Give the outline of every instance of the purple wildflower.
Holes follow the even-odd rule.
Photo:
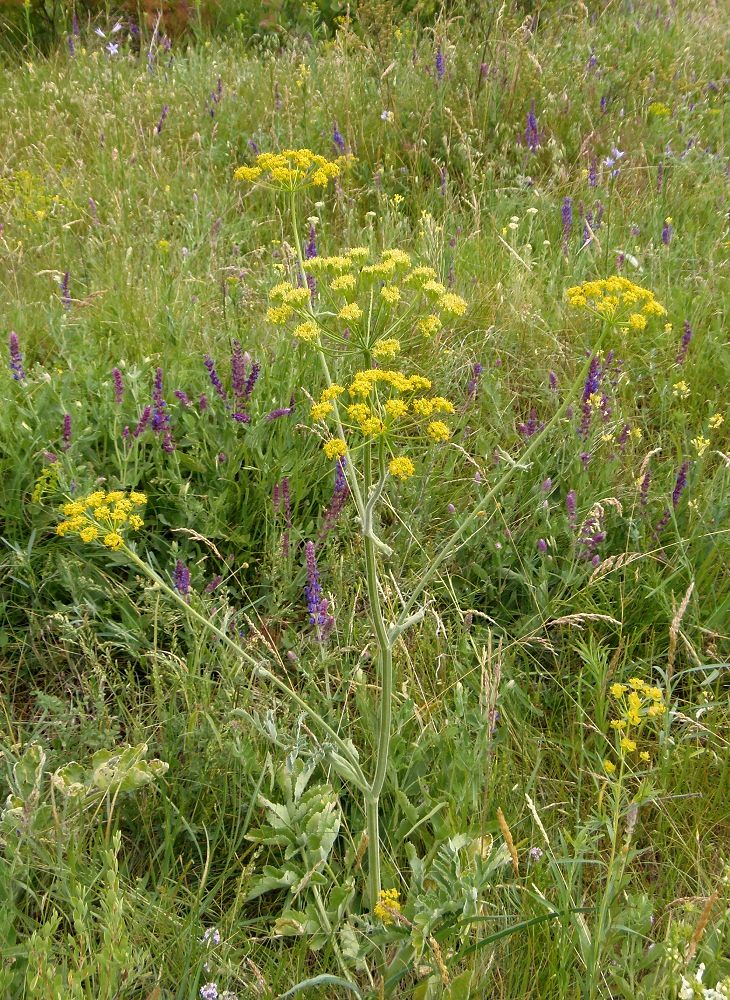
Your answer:
[[[578,551],[578,558],[585,561],[589,561],[595,566],[600,564],[601,558],[597,551],[598,546],[605,541],[606,534],[602,527],[600,520],[600,515],[596,513],[588,517],[582,526],[576,543]]]
[[[244,392],[244,398],[248,401],[252,394],[256,383],[259,377],[261,369],[261,364],[258,362],[254,362],[245,385]]]
[[[209,407],[209,403],[206,395],[201,393],[199,397],[198,403],[198,407],[201,412],[205,412]]]
[[[566,509],[570,525],[574,527],[576,520],[576,495],[575,490],[570,490],[566,497]]]
[[[64,273],[59,283],[61,300],[65,309],[70,309],[71,303],[71,299],[69,290],[70,280],[70,273],[67,269]]]
[[[249,148],[254,155],[258,155],[260,153],[260,149],[257,143],[251,138],[249,138],[247,144]]]
[[[190,407],[191,403],[189,398],[187,394],[182,390],[176,389],[178,390],[174,390],[174,395],[178,400],[184,408]]]
[[[14,380],[20,382],[25,381],[26,375],[23,365],[23,355],[20,350],[18,335],[12,330],[9,335],[9,367],[13,375]]]
[[[94,199],[91,196],[89,199],[89,208],[90,214],[94,223],[98,225],[99,221],[97,209]]]
[[[199,992],[201,1000],[218,1000],[219,996],[217,985],[215,982],[209,982],[201,987]]]
[[[598,179],[597,162],[595,157],[592,157],[590,163],[588,175],[588,182],[590,187],[595,188],[598,184]]]
[[[163,128],[164,124],[169,112],[169,106],[166,104],[164,104],[158,121],[155,127],[155,132],[159,135]]]
[[[558,387],[558,382],[556,373],[554,371],[550,370],[548,374],[549,386],[551,391],[556,392]]]
[[[227,455],[223,452],[219,452],[215,459],[218,464],[224,464],[227,460]]]
[[[467,385],[467,398],[472,399],[476,398],[479,379],[484,370],[484,366],[481,363],[477,362],[472,365],[472,373],[469,381]]]
[[[180,595],[187,599],[190,592],[190,572],[188,568],[182,561],[178,559],[174,570],[173,577],[174,586]]]
[[[80,35],[80,27],[77,15],[75,9],[72,15],[72,34],[77,37],[81,36]]]
[[[544,538],[539,538],[537,544],[538,551],[542,554],[546,553],[548,548],[548,544]]]
[[[518,429],[521,435],[526,439],[531,437],[545,427],[544,422],[538,420],[537,411],[532,407],[527,421],[518,424]]]
[[[543,492],[549,492],[552,488],[553,484],[552,480],[549,476],[541,483],[541,488]]]
[[[153,407],[152,428],[155,433],[162,434],[162,449],[168,453],[172,453],[176,448],[172,438],[168,405],[164,398],[163,387],[163,374],[162,367],[157,367],[153,388]]]
[[[306,259],[311,259],[317,256],[317,252],[316,233],[314,223],[310,222],[309,226],[308,241],[305,247],[304,255]]]
[[[590,209],[585,215],[582,240],[582,247],[588,246],[593,238],[593,232],[594,222],[593,213]]]
[[[598,396],[601,380],[601,366],[598,356],[594,355],[591,360],[589,369],[584,386],[582,398],[582,418],[578,433],[584,439],[588,437],[594,405]]]
[[[75,47],[74,42],[73,35],[69,35],[67,38],[67,44],[70,56],[72,57],[75,56]]]
[[[319,574],[316,559],[314,543],[308,540],[305,546],[307,575],[307,583],[305,589],[310,623],[315,629],[317,641],[325,642],[334,627],[334,619],[328,612],[328,601],[323,596],[319,580]]]
[[[661,236],[662,242],[666,247],[671,243],[673,232],[673,228],[671,224],[667,218],[664,223]]]
[[[124,393],[124,386],[122,373],[118,367],[112,369],[112,376],[114,387],[115,404],[120,405],[122,404]]]
[[[227,394],[221,382],[216,369],[214,361],[210,355],[205,355],[204,362],[205,366],[208,371],[211,383],[219,396],[223,401],[227,403]]]
[[[542,857],[544,853],[541,848],[535,846],[530,849],[529,854],[530,860],[534,862],[539,862]]]
[[[71,444],[72,425],[71,414],[66,413],[63,418],[62,441],[62,450],[67,451]]]
[[[137,425],[132,433],[135,438],[139,438],[146,428],[152,414],[152,407],[148,404],[143,410]]]
[[[688,320],[685,320],[683,326],[683,335],[680,342],[680,346],[676,358],[676,364],[683,364],[686,359],[690,342],[692,338],[693,332],[690,324]]]
[[[290,535],[292,524],[291,503],[288,477],[283,477],[280,483],[274,485],[272,497],[272,504],[275,514],[283,514],[285,524],[284,531],[282,535],[282,553],[285,558],[289,557]]]
[[[600,100],[600,108],[601,112],[605,114],[607,110],[608,104],[608,99],[607,95],[603,95]]]
[[[345,459],[339,458],[336,464],[334,485],[332,498],[323,518],[323,523],[319,538],[319,542],[323,541],[335,525],[349,496],[350,492],[345,473]]]
[[[340,132],[336,120],[333,125],[332,141],[340,153],[344,153],[346,146],[344,138]]]
[[[204,593],[211,593],[215,591],[222,582],[223,578],[221,575],[215,575],[211,580],[204,589]]]
[[[652,477],[651,471],[647,470],[641,481],[640,488],[640,506],[645,507],[648,502],[648,495]]]
[[[524,135],[526,145],[531,152],[535,152],[539,148],[541,143],[535,111],[535,101],[531,100],[530,109],[528,113],[526,127]]]
[[[242,401],[245,393],[247,364],[248,355],[243,352],[239,341],[234,339],[231,357],[231,382],[236,410],[239,410],[239,401]]]
[[[445,62],[442,47],[439,45],[436,52],[435,61],[436,74],[438,81],[443,80],[445,73]]]
[[[290,415],[294,410],[294,398],[292,398],[289,406],[276,408],[265,415],[265,419],[268,421],[272,421]]]
[[[613,147],[610,155],[605,158],[603,162],[604,166],[610,170],[610,177],[615,178],[617,177],[621,169],[619,165],[620,162],[625,155],[625,151],[620,151],[617,147]]]
[[[676,509],[687,484],[687,473],[689,469],[689,462],[685,461],[679,469],[674,489],[672,495],[672,506]]]
[[[563,203],[561,214],[562,220],[562,241],[563,251],[567,252],[571,232],[573,224],[573,203],[571,197],[565,197]]]

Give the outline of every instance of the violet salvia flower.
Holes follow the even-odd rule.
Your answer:
[[[16,331],[11,331],[9,335],[9,367],[13,375],[14,380],[20,382],[25,381],[26,375],[23,364],[23,355],[20,350],[19,340]]]
[[[249,138],[247,142],[248,147],[254,155],[258,155],[260,153],[260,149],[258,145],[253,138]]]
[[[568,517],[568,520],[571,526],[575,526],[576,518],[576,495],[575,490],[570,490],[566,496],[566,509]]]
[[[217,985],[215,982],[211,981],[200,988],[199,992],[201,1000],[219,1000],[219,993]]]
[[[206,395],[201,393],[199,397],[198,403],[198,407],[201,412],[205,412],[209,407],[208,399]]]
[[[543,538],[539,538],[537,544],[538,551],[542,554],[546,553],[548,548],[547,541]]]
[[[205,366],[208,371],[211,383],[219,396],[226,404],[228,400],[227,394],[222,384],[217,372],[214,361],[210,355],[205,355],[204,362]]]
[[[435,63],[436,74],[438,81],[442,81],[445,74],[445,62],[442,47],[439,45],[436,52]]]
[[[518,424],[518,429],[521,435],[526,439],[531,437],[545,427],[544,422],[538,420],[537,411],[532,407],[527,421]]]
[[[587,246],[593,239],[593,232],[594,222],[593,213],[590,209],[586,214],[584,222],[582,244],[583,247]]]
[[[470,379],[467,385],[467,398],[472,399],[476,398],[479,379],[484,369],[483,365],[477,361],[472,367],[472,371]]]
[[[573,224],[573,203],[571,197],[565,197],[563,203],[561,212],[562,224],[562,241],[563,251],[567,252],[571,232]]]
[[[63,417],[62,440],[62,450],[67,451],[71,444],[72,424],[71,415],[67,413]]]
[[[548,374],[549,386],[551,391],[556,392],[558,387],[558,382],[556,373],[554,371],[550,370]]]
[[[162,435],[162,449],[168,453],[172,453],[175,449],[170,426],[170,417],[167,403],[164,398],[163,389],[163,376],[162,367],[157,367],[153,389],[153,409],[152,428],[155,433]]]
[[[75,56],[75,48],[73,36],[69,35],[67,38],[67,44],[70,56]]]
[[[340,153],[344,153],[346,147],[344,138],[340,132],[336,120],[333,125],[332,141]]]
[[[215,575],[211,580],[204,589],[204,593],[211,593],[215,591],[222,582],[223,578],[221,575]]]
[[[120,406],[123,401],[124,393],[124,386],[123,377],[121,371],[117,366],[112,371],[112,375],[114,390],[115,403]]]
[[[285,525],[284,531],[282,535],[282,554],[287,559],[289,555],[290,533],[292,526],[291,503],[288,477],[283,477],[280,483],[274,485],[272,497],[272,506],[275,514],[283,514]]]
[[[146,428],[152,414],[152,407],[148,404],[143,410],[138,422],[132,433],[134,438],[139,438]]]
[[[679,469],[674,489],[672,495],[672,506],[676,509],[687,484],[687,473],[689,469],[689,462],[685,461]]]
[[[311,259],[317,256],[316,230],[313,222],[309,223],[308,241],[306,244],[304,253],[305,259]]]
[[[668,218],[664,223],[661,236],[662,242],[666,247],[671,243],[673,232],[673,228]]]
[[[605,541],[606,534],[602,527],[599,513],[593,513],[586,520],[581,527],[579,535],[576,542],[579,560],[589,561],[595,566],[600,564],[601,558],[597,551],[598,546]]]
[[[588,436],[594,406],[600,398],[598,394],[601,381],[601,367],[599,357],[595,355],[592,358],[584,386],[582,398],[582,417],[579,429],[580,436],[584,439]]]
[[[327,639],[334,625],[334,619],[328,612],[328,601],[323,596],[319,580],[319,574],[316,559],[314,543],[308,540],[305,546],[307,575],[307,583],[305,589],[310,624],[314,627],[317,640],[323,642]]]
[[[180,595],[187,599],[190,592],[190,572],[188,568],[179,558],[176,563],[173,575],[173,580],[174,586]]]
[[[323,522],[318,541],[322,543],[337,522],[350,494],[345,472],[345,459],[341,458],[337,460],[333,493],[331,500],[324,515]]]
[[[191,403],[189,398],[185,391],[177,389],[179,390],[174,390],[174,395],[178,400],[184,408],[190,407]]]
[[[231,357],[231,382],[234,399],[234,404],[237,411],[239,408],[239,401],[243,400],[246,385],[247,357],[242,350],[240,342],[234,339]]]
[[[535,110],[535,101],[531,100],[530,109],[528,113],[526,127],[524,135],[526,145],[531,152],[535,152],[540,146],[541,142]]]
[[[69,288],[70,282],[70,273],[67,269],[63,275],[60,282],[60,290],[61,300],[65,309],[70,309],[71,304],[71,300]]]
[[[164,124],[169,112],[169,106],[166,104],[164,104],[158,121],[155,127],[155,132],[159,135],[163,128]]]
[[[598,179],[597,162],[595,157],[592,157],[589,168],[588,179],[589,186],[593,188],[597,187],[598,183]]]
[[[246,401],[250,400],[252,394],[256,383],[259,377],[261,369],[261,364],[258,362],[254,362],[245,385],[244,394]]]
[[[271,421],[291,415],[294,410],[294,400],[293,396],[289,406],[276,408],[265,415],[266,421]]]
[[[640,506],[645,507],[648,502],[648,497],[652,476],[651,471],[647,470],[641,481],[640,488]]]
[[[692,338],[693,332],[690,324],[688,320],[685,320],[683,326],[683,335],[680,342],[680,346],[676,358],[676,364],[683,364],[686,359],[690,342]]]

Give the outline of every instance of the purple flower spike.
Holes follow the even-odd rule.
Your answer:
[[[566,509],[569,522],[572,527],[575,526],[576,520],[576,494],[574,490],[570,490],[566,497]]]
[[[533,408],[530,412],[528,420],[526,422],[518,424],[518,429],[521,435],[527,439],[532,437],[536,433],[544,428],[544,422],[538,420],[537,411]]]
[[[122,405],[124,394],[124,385],[122,373],[119,368],[115,367],[112,371],[112,376],[113,380],[115,401],[116,405]]]
[[[71,305],[71,298],[69,289],[70,281],[70,273],[67,269],[64,273],[61,280],[60,285],[61,300],[65,309],[70,309]]]
[[[340,153],[344,153],[346,148],[345,140],[339,130],[336,120],[333,125],[332,141]]]
[[[645,507],[648,502],[648,497],[652,476],[651,472],[648,469],[641,481],[640,490],[640,506]]]
[[[234,397],[237,401],[244,396],[247,365],[246,358],[242,350],[240,342],[234,339],[231,360],[231,383]]]
[[[672,506],[676,509],[687,484],[687,473],[689,469],[689,462],[685,461],[680,468],[678,472],[674,490],[672,494]]]
[[[347,482],[345,470],[345,458],[339,458],[336,464],[334,488],[332,497],[323,519],[323,523],[319,538],[320,543],[325,539],[338,520],[350,494],[349,486]]]
[[[160,117],[155,127],[155,131],[158,136],[161,132],[169,112],[169,106],[165,104],[162,109]]]
[[[208,371],[211,383],[219,396],[223,401],[227,403],[227,394],[221,382],[216,369],[214,360],[209,355],[205,355],[204,362],[205,366]]]
[[[435,62],[436,74],[438,81],[442,81],[445,74],[445,62],[442,48],[439,46],[436,51]]]
[[[481,363],[478,362],[473,364],[471,377],[467,385],[467,398],[472,399],[476,398],[479,380],[484,368]]]
[[[246,401],[250,400],[252,394],[255,386],[260,374],[261,369],[261,365],[258,361],[253,364],[244,389],[244,397]]]
[[[669,221],[665,220],[661,236],[662,242],[665,246],[669,246],[671,242],[673,233],[673,228]]]
[[[540,147],[541,143],[535,111],[535,101],[532,99],[527,119],[526,127],[524,135],[526,145],[531,152],[535,152]]]
[[[306,245],[304,253],[305,259],[311,259],[317,256],[317,252],[316,233],[314,224],[311,222],[309,226],[308,241]]]
[[[308,540],[305,547],[306,558],[307,580],[305,590],[310,624],[314,627],[317,641],[325,642],[334,627],[334,618],[328,612],[328,601],[323,596],[319,580],[319,574],[316,559],[314,543]]]
[[[157,367],[153,389],[153,407],[152,428],[155,433],[162,435],[162,449],[168,453],[172,453],[175,449],[170,426],[170,417],[167,403],[164,398],[163,389],[163,374],[162,367]]]
[[[550,370],[548,374],[549,384],[551,391],[556,392],[558,387],[558,382],[556,373],[554,371]]]
[[[178,593],[187,600],[190,592],[190,572],[188,568],[182,561],[178,559],[173,574],[173,580],[174,586]]]
[[[174,390],[174,395],[178,400],[184,408],[190,407],[191,403],[189,398],[187,394],[182,390]]]
[[[584,386],[582,398],[582,416],[579,433],[583,439],[587,438],[590,428],[594,406],[598,395],[601,383],[601,365],[598,356],[594,355],[591,360],[589,369]]]
[[[62,442],[62,450],[67,451],[71,445],[72,425],[71,414],[66,413],[63,419]]]
[[[13,375],[14,380],[20,382],[25,381],[26,375],[23,365],[23,355],[20,350],[19,340],[16,333],[13,330],[9,335],[9,367]]]
[[[221,575],[216,575],[206,586],[204,589],[204,593],[211,593],[215,591],[222,582],[223,578]]]
[[[152,412],[152,408],[149,404],[143,410],[137,425],[132,433],[134,438],[139,438],[146,428],[149,422]]]
[[[686,359],[690,342],[694,333],[688,320],[685,320],[683,327],[683,335],[680,344],[679,350],[676,359],[676,364],[683,364]]]
[[[562,222],[562,241],[563,251],[567,253],[568,246],[573,224],[573,203],[571,198],[565,197],[563,203],[561,214]]]

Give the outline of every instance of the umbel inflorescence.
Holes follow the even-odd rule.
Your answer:
[[[61,505],[61,511],[65,518],[55,527],[58,536],[76,535],[85,543],[100,542],[109,549],[118,550],[124,545],[127,533],[142,528],[144,522],[138,511],[146,504],[146,495],[135,491],[127,492],[119,490],[112,491],[96,490],[88,495]]]
[[[254,164],[239,166],[234,172],[234,179],[241,182],[258,183],[269,188],[293,192],[307,187],[324,188],[352,161],[353,157],[343,156],[331,160],[306,148],[299,149],[286,149],[279,153],[264,152],[257,155]]]
[[[589,281],[566,289],[566,299],[571,306],[594,312],[604,318],[614,320],[626,330],[642,331],[647,327],[649,317],[666,315],[666,310],[656,299],[653,292],[638,285],[618,274],[608,278]]]

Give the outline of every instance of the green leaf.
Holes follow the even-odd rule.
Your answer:
[[[308,989],[326,985],[337,986],[347,990],[362,1000],[363,995],[358,987],[354,984],[339,977],[328,975],[321,975],[299,983],[285,993],[278,996],[276,1000],[284,1000]]]

